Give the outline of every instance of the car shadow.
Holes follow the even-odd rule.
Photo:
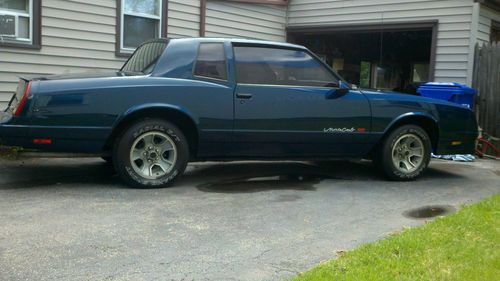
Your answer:
[[[80,162],[78,160],[72,159],[67,162],[63,159],[38,159],[35,161],[12,161],[2,162],[0,169],[0,190],[19,189],[45,187],[57,187],[61,185],[69,185],[90,187],[94,187],[110,186],[119,188],[124,186],[114,171],[113,167],[105,162],[100,160],[95,160],[90,161],[85,159]]]
[[[315,186],[324,180],[335,180],[369,182],[389,182],[373,165],[371,161],[332,161],[326,162],[240,162],[204,165],[198,166],[194,164],[194,168],[186,173],[184,180],[188,183],[205,182],[196,186],[200,191],[218,193],[249,193],[273,190],[288,190],[311,191],[317,190]],[[426,172],[419,180],[423,181],[441,179],[458,179],[463,178],[462,174],[450,172],[441,168],[435,168],[431,165]]]
[[[465,176],[457,171],[453,171],[453,172],[432,166],[430,166],[425,172],[419,180],[426,180],[447,179],[461,179],[465,178]]]
[[[315,185],[326,179],[337,180],[356,180],[360,179],[381,180],[380,176],[371,167],[368,163],[346,162],[330,162],[326,163],[304,162],[236,162],[230,163],[217,164],[206,166],[204,165],[196,167],[191,171],[186,174],[186,180],[193,180],[193,182],[206,181],[196,186],[200,191],[220,193],[250,193],[271,190],[289,190],[312,191],[316,190]]]
[[[181,189],[187,186],[194,186],[199,190],[204,192],[225,193],[248,193],[272,190],[288,190],[315,191],[315,185],[325,180],[362,181],[378,182],[387,181],[374,167],[370,161],[347,161],[313,162],[279,161],[272,162],[254,161],[246,162],[223,162],[193,163],[189,165],[185,173],[174,185],[175,189]],[[32,188],[33,187],[57,187],[61,185],[70,185],[97,188],[109,187],[114,188],[129,188],[117,176],[112,166],[99,159],[82,160],[76,159],[38,159],[34,161],[0,162],[0,190]],[[460,173],[444,167],[432,165],[420,180],[431,180],[463,177]]]

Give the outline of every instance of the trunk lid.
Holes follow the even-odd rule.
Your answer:
[[[32,78],[31,80],[45,81],[48,80],[57,80],[78,79],[104,78],[117,77],[126,76],[126,74],[122,72],[84,72],[82,73],[61,74],[53,75],[40,76]]]

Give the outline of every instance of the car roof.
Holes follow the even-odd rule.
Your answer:
[[[176,41],[209,42],[227,42],[239,44],[260,45],[274,46],[281,47],[289,48],[306,49],[304,46],[288,43],[271,41],[261,40],[248,39],[232,38],[225,38],[197,37],[192,38],[168,38],[171,42]]]

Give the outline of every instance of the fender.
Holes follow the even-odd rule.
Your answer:
[[[437,119],[431,114],[427,112],[407,112],[397,117],[390,122],[388,126],[387,125],[385,129],[382,134],[383,135],[384,135],[393,128],[396,124],[401,122],[402,121],[407,118],[416,117],[423,117],[431,120],[435,124],[439,132],[439,124]]]
[[[189,117],[194,124],[199,125],[199,118],[195,117],[192,113],[185,108],[170,104],[160,103],[148,103],[146,104],[142,104],[131,107],[117,118],[112,127],[113,130],[125,119],[135,113],[143,110],[156,109],[161,109],[172,110],[177,111]]]
[[[177,106],[169,104],[159,103],[149,103],[145,104],[141,104],[130,108],[118,117],[115,121],[112,127],[110,135],[107,138],[105,145],[105,147],[109,147],[112,143],[113,139],[115,138],[117,133],[123,128],[119,128],[127,118],[135,114],[144,110],[168,110],[172,111],[177,112],[188,118],[194,124],[196,132],[199,136],[199,119],[193,116],[195,115],[184,108]]]

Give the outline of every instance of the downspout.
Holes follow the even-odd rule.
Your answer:
[[[285,42],[290,42],[289,34],[288,33],[289,19],[290,1],[287,1],[287,3],[285,11],[285,21],[284,28],[285,38]]]
[[[206,12],[207,0],[200,0],[200,9],[199,28],[199,36],[201,37],[205,37],[206,29]]]
[[[477,38],[479,23],[480,3],[474,1],[472,8],[471,30],[470,31],[469,51],[468,55],[467,74],[467,85],[472,86],[472,82],[474,65],[475,51],[475,47],[477,42]]]

